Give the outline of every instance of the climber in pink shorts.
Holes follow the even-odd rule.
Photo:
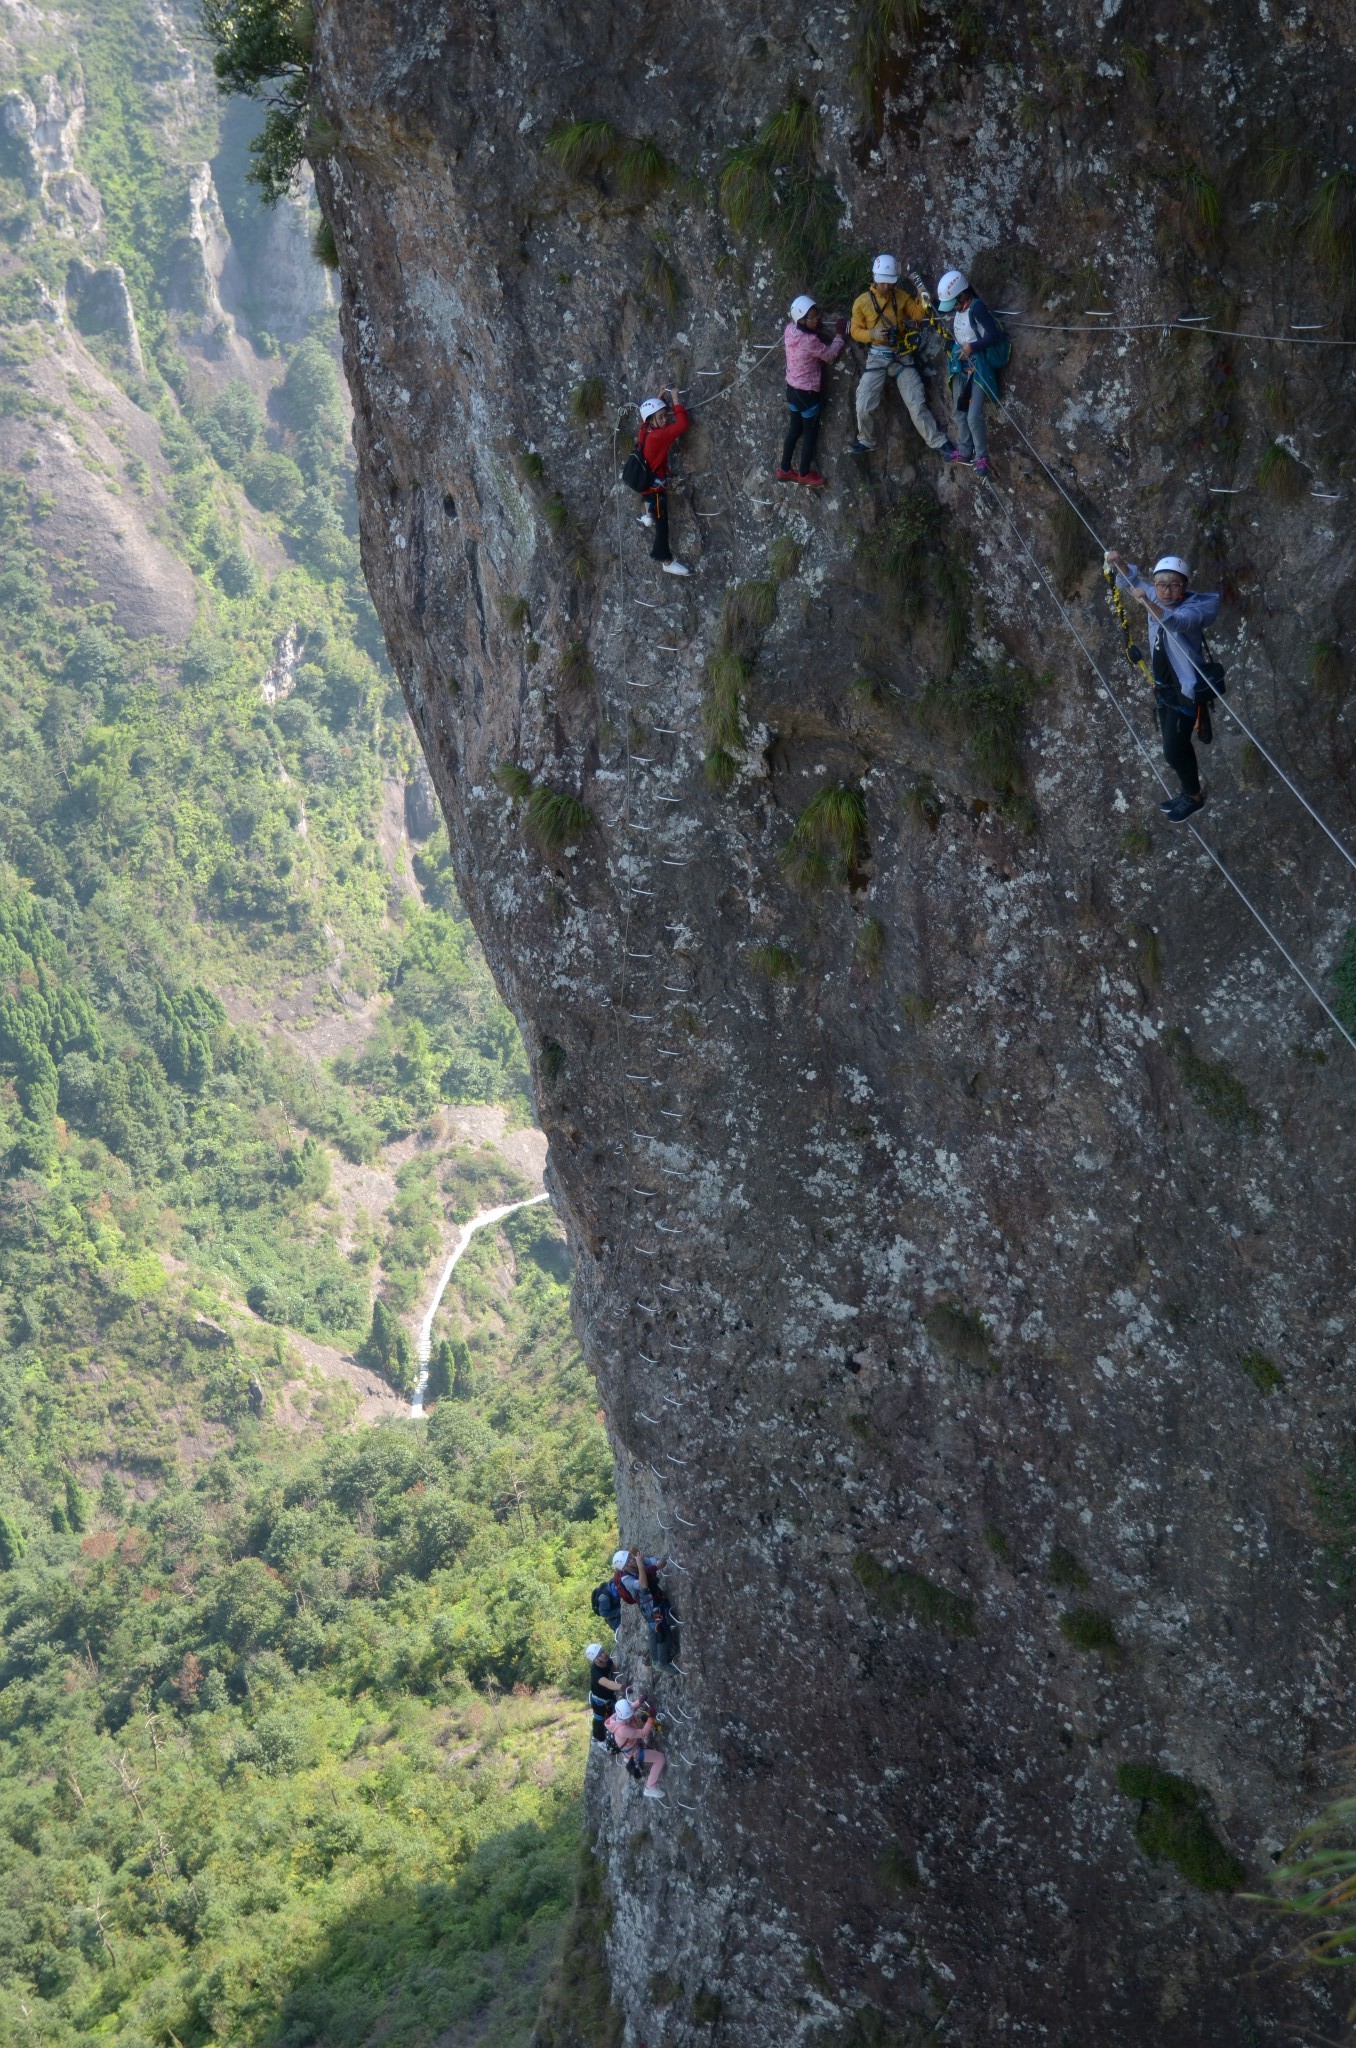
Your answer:
[[[642,1796],[660,1801],[666,1796],[657,1786],[666,1766],[667,1758],[665,1753],[647,1742],[647,1737],[653,1734],[655,1726],[653,1717],[647,1714],[641,1722],[636,1719],[637,1711],[629,1700],[622,1699],[604,1725],[617,1747],[623,1754],[649,1766],[649,1774]]]

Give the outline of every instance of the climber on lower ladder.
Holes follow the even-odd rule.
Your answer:
[[[777,475],[779,482],[798,482],[814,488],[824,487],[826,480],[814,467],[823,402],[822,379],[824,366],[835,362],[845,347],[846,320],[837,321],[835,338],[830,344],[821,338],[821,317],[818,305],[805,293],[793,301],[783,337],[786,362],[786,393],[789,421]],[[791,468],[798,441],[800,448],[800,470]]]
[[[690,417],[686,409],[667,388],[658,397],[646,398],[639,407],[641,424],[636,443],[636,450],[651,472],[652,481],[645,493],[646,510],[641,523],[654,526],[655,537],[650,556],[670,575],[686,577],[690,572],[686,565],[675,559],[671,553],[667,492],[669,454],[674,444],[690,425]]]
[[[919,435],[933,451],[949,459],[955,448],[928,408],[919,363],[919,328],[928,310],[922,301],[900,287],[898,261],[890,254],[881,254],[873,261],[872,286],[854,301],[850,327],[851,340],[867,348],[866,364],[858,386],[856,401],[857,436],[848,453],[861,457],[873,451],[870,417],[879,406],[887,380],[893,381]]]
[[[1106,560],[1122,592],[1143,606],[1147,614],[1152,673],[1165,761],[1180,778],[1181,793],[1160,805],[1170,822],[1184,823],[1201,810],[1206,802],[1191,736],[1196,720],[1204,654],[1203,633],[1219,614],[1220,594],[1193,592],[1189,586],[1189,566],[1181,556],[1165,555],[1155,565],[1152,582],[1116,551],[1107,551]]]
[[[621,1699],[605,1725],[618,1751],[637,1763],[648,1766],[648,1779],[642,1795],[651,1800],[662,1800],[666,1796],[657,1786],[667,1764],[667,1754],[647,1740],[655,1731],[654,1719],[648,1713],[639,1718],[639,1711],[627,1699]]]

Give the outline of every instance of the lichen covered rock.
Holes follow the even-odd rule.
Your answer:
[[[1330,1598],[1309,1479],[1341,1455],[1348,1431],[1351,1056],[1193,839],[1161,822],[1151,711],[1103,603],[1096,551],[1032,449],[1109,540],[1140,561],[1181,548],[1229,602],[1219,641],[1246,716],[1341,833],[1353,835],[1342,671],[1322,701],[1305,678],[1315,645],[1341,647],[1356,602],[1350,529],[1329,497],[1350,473],[1351,384],[1344,357],[1165,327],[1184,311],[1259,334],[1331,314],[1350,263],[1332,170],[1353,67],[1332,21],[1288,28],[1151,7],[1144,23],[1052,2],[1028,28],[986,9],[872,45],[837,11],[459,6],[322,6],[316,33],[317,189],[339,253],[368,577],[446,815],[459,883],[532,1053],[553,1189],[578,1257],[577,1322],[609,1413],[626,1538],[672,1554],[682,1650],[652,1681],[669,1715],[668,1803],[643,1803],[618,1766],[595,1760],[588,1803],[611,1904],[600,1922],[627,2042],[847,2043],[921,2040],[1208,2044],[1314,2023],[1311,1997],[1262,1962],[1272,1935],[1229,1900],[1236,1870],[1255,1884],[1312,1806],[1315,1763],[1343,1741],[1350,1652]],[[852,464],[850,375],[830,373],[822,493],[778,484],[780,332],[793,288],[845,309],[874,246],[971,269],[1017,339],[989,486],[936,463],[890,397],[869,467]],[[1206,823],[1223,858],[1321,986],[1351,918],[1350,870],[1220,716]],[[679,384],[695,413],[675,467],[674,538],[693,578],[661,577],[617,477],[639,396]],[[1067,605],[1149,751],[1140,753],[1061,623]],[[1280,432],[1304,493],[1253,486]],[[1251,1354],[1278,1360],[1279,1387],[1239,1366]]]

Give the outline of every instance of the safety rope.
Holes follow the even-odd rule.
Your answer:
[[[1039,322],[1000,312],[999,317],[1007,317],[1015,330],[1032,331],[1104,333],[1155,332],[1178,332],[1190,334],[1208,334],[1263,343],[1313,347],[1356,348],[1356,339],[1296,334],[1270,335],[1241,330],[1232,330],[1181,318],[1152,321],[1119,321],[1112,318],[1088,324]]]
[[[1352,869],[1356,872],[1356,858],[1269,750],[1227,696],[1217,696],[1215,700],[1234,721]],[[1036,462],[1072,510],[1104,556],[1108,553],[1107,544],[1023,429],[1008,401],[994,401],[999,412],[1015,430]],[[1182,639],[1168,630],[1174,646],[1180,647],[1200,679],[1209,685],[1209,678]]]
[[[1166,779],[1039,562],[1026,543],[1000,490],[988,479],[989,490],[1019,548],[1043,584],[1069,632],[1084,655],[1151,774],[1165,791],[1170,789]],[[1213,847],[1206,841],[1196,824],[1188,818],[1187,828],[1284,960],[1343,1039],[1356,1053],[1356,1039],[1345,1027]]]

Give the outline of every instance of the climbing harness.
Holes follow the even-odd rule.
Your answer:
[[[1014,540],[1049,595],[1051,601],[1089,665],[1150,772],[1166,792],[1170,788],[1166,779],[1041,565],[1027,545],[1001,491],[989,477],[986,484]],[[1309,978],[1194,821],[1186,819],[1187,828],[1319,1008],[1355,1053],[1356,1041]]]
[[[873,286],[867,289],[879,325],[885,324],[887,336],[886,344],[895,358],[903,361],[917,352],[919,344],[919,331],[915,328],[901,326],[888,320],[886,308],[880,305]],[[873,342],[870,346],[880,346]]]

